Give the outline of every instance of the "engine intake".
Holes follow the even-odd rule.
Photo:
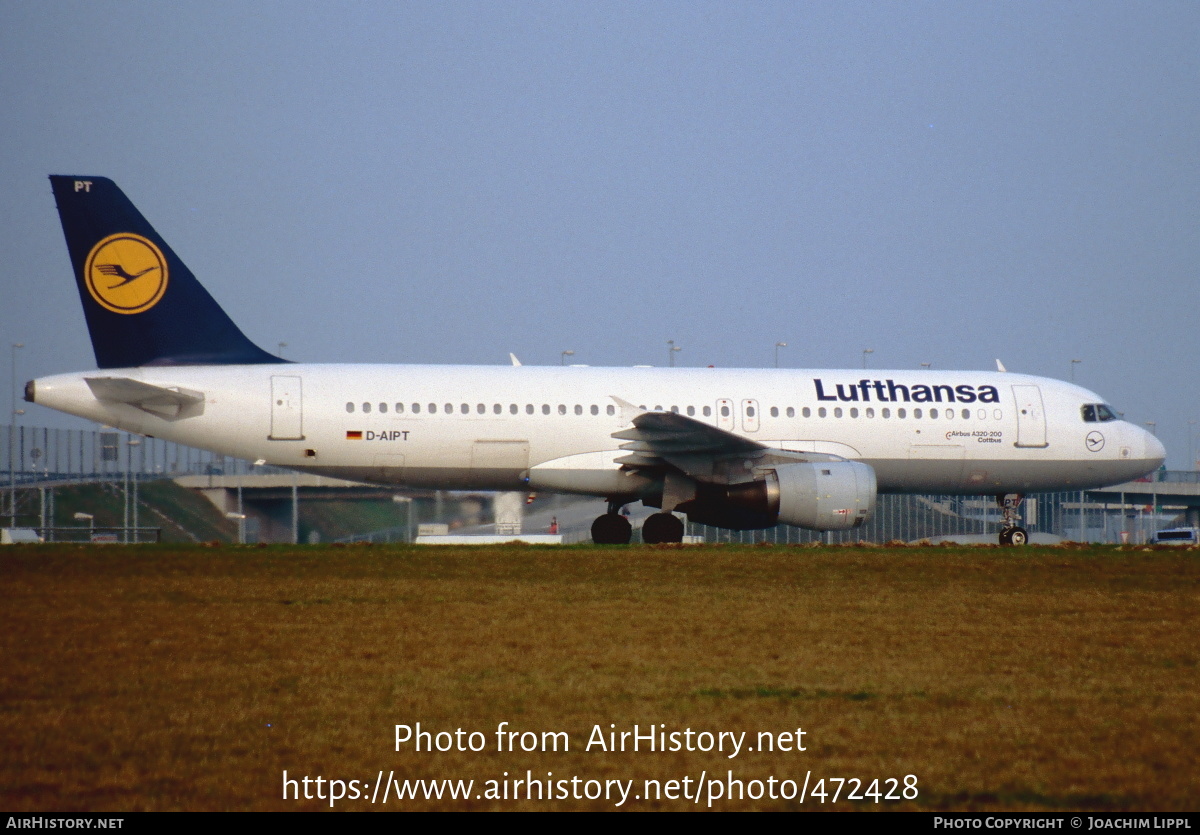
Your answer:
[[[851,461],[784,464],[767,470],[763,479],[726,486],[702,485],[695,500],[681,507],[694,522],[742,530],[768,528],[780,523],[816,530],[847,530],[863,525],[873,514],[877,490],[876,474],[868,464]]]
[[[768,472],[766,483],[769,506],[777,515],[778,522],[815,530],[845,530],[862,526],[874,512],[877,490],[876,474],[869,465],[854,460],[825,463],[802,463],[781,465]]]

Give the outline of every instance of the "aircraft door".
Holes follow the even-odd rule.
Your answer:
[[[1017,438],[1015,446],[1029,448],[1043,448],[1048,447],[1044,409],[1039,386],[1033,385],[1012,385],[1016,402],[1017,414]]]
[[[297,376],[273,376],[271,378],[271,424],[269,440],[304,440],[302,428],[302,401],[301,378]]]
[[[751,399],[742,400],[742,427],[745,432],[754,432],[758,431],[760,424],[759,406],[757,400]]]

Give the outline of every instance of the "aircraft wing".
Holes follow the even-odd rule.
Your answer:
[[[101,401],[127,404],[152,414],[169,419],[189,417],[203,413],[204,397],[203,393],[177,387],[162,387],[123,377],[96,377],[84,379],[94,396]]]
[[[612,434],[613,438],[624,441],[620,448],[630,453],[614,460],[625,470],[676,470],[698,481],[713,483],[736,483],[752,479],[756,469],[784,463],[846,460],[831,454],[787,451],[770,447],[687,416],[671,412],[642,412],[631,418],[632,427]],[[637,410],[630,403],[614,397],[624,410]]]

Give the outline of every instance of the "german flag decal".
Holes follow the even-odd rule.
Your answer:
[[[346,431],[346,440],[363,440],[363,431]]]

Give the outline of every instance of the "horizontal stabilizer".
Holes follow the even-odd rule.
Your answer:
[[[203,414],[204,398],[203,393],[177,387],[161,387],[128,378],[114,377],[84,378],[94,396],[101,401],[127,404],[157,416],[175,420]]]

